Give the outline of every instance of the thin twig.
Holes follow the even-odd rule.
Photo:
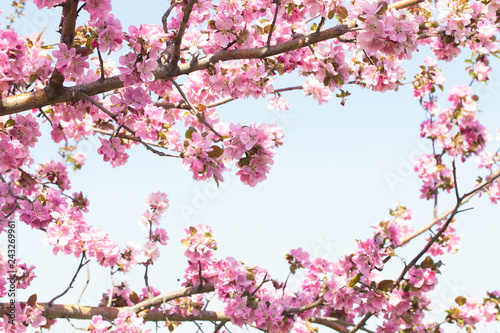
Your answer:
[[[349,332],[350,333],[354,333],[358,331],[358,330],[363,328],[363,327],[366,323],[368,320],[373,314],[370,313],[364,316],[362,320],[355,325]]]
[[[271,43],[272,34],[274,30],[276,23],[279,10],[279,8],[280,0],[275,0],[272,2],[274,2],[276,6],[274,15],[273,20],[271,24],[270,29],[268,36],[267,43],[266,42],[267,47],[270,47]]]
[[[110,272],[111,286],[108,298],[107,307],[111,307],[113,299],[114,289],[114,274],[111,267]]]
[[[9,193],[13,198],[14,200],[14,207],[5,217],[7,220],[17,209],[21,209],[21,208],[18,201],[17,200],[18,198],[13,191],[10,185],[11,184],[8,184],[2,174],[0,172],[0,179],[3,183],[7,184]]]
[[[87,271],[87,279],[85,284],[77,300],[76,305],[79,305],[81,298],[90,282],[90,267],[88,262],[86,263]]]
[[[457,203],[458,201],[459,203],[460,197],[458,189],[458,182],[456,173],[456,169],[455,160],[452,161],[453,172],[454,186]]]
[[[201,289],[203,287],[203,283],[202,272],[201,261],[198,261],[198,265],[199,271],[198,269],[199,278],[200,282],[198,286]]]
[[[432,220],[424,226],[411,234],[403,238],[400,243],[399,247],[403,246],[414,238],[422,234],[428,230],[437,223],[445,218],[459,208],[455,205],[442,214]],[[500,168],[496,172],[492,173],[489,179],[482,182],[473,190],[463,195],[461,203],[462,205],[466,203],[476,195],[480,191],[489,185],[493,182],[500,177]]]
[[[192,322],[197,326],[199,331],[203,333],[204,333],[204,332],[200,325],[195,321]]]
[[[83,92],[80,94],[86,99],[96,106],[105,113],[118,123],[118,121],[117,117],[108,110],[100,103],[96,101],[87,94]],[[147,143],[144,142],[141,138],[137,137],[136,136],[137,140],[133,140],[141,144],[146,147],[146,149],[160,156],[173,157],[179,157],[174,155],[164,153],[153,148]],[[130,133],[135,136],[135,131],[134,131],[127,126],[123,124],[119,125]]]
[[[67,293],[72,287],[72,286],[76,279],[82,267],[86,265],[90,260],[89,260],[84,263],[86,257],[84,252],[81,257],[81,260],[79,265],[70,283],[66,289],[60,294],[56,296],[47,303],[52,304],[53,304],[53,302]]]
[[[322,305],[324,304],[324,300],[323,297],[320,297],[319,299],[314,302],[298,308],[290,308],[284,311],[284,313],[289,314],[300,313],[311,309]]]
[[[71,322],[69,318],[66,318],[67,321],[74,329],[82,331],[87,331],[87,328],[80,328],[76,326]]]
[[[99,133],[110,136],[114,136],[120,138],[141,143],[141,139],[137,137],[133,136],[123,133],[116,133],[112,131],[108,131],[94,127],[93,126],[93,131],[97,133]],[[153,143],[148,143],[148,145],[165,149],[171,150],[159,144]],[[172,154],[164,153],[164,156],[179,158],[181,158],[181,156]],[[177,150],[173,150],[171,151],[175,151]]]
[[[161,102],[154,103],[156,107],[157,106],[162,107],[166,109],[181,109],[190,110],[190,106],[185,103],[185,101],[175,103]],[[209,104],[205,106],[207,109],[216,107],[227,103],[233,101],[238,100],[238,98],[227,97],[214,102]],[[304,88],[301,86],[293,86],[284,88],[276,89],[268,93],[268,95],[273,94],[290,91],[297,90],[301,90]]]
[[[226,322],[224,321],[222,321],[215,327],[214,332],[215,333],[216,333],[224,326]]]
[[[151,294],[149,286],[148,277],[148,269],[149,265],[147,262],[145,265],[145,273],[144,277],[146,289],[148,297],[149,298],[151,298]]]
[[[53,124],[51,120],[47,115],[42,109],[43,108],[38,108],[39,111],[42,116],[48,121],[51,126],[53,126]]]
[[[321,30],[326,20],[325,21],[325,17],[321,17],[321,19],[318,25],[317,24],[316,33],[322,32],[321,31]]]
[[[97,47],[98,58],[99,60],[101,73],[100,78],[99,80],[104,81],[105,79],[105,75],[104,64],[103,59],[101,53]]]
[[[168,22],[168,18],[172,10],[177,6],[183,3],[182,1],[177,1],[172,4],[164,14],[162,17],[162,23],[165,34],[166,33],[168,32],[168,28],[167,24]]]
[[[217,132],[199,113],[191,103],[177,82],[172,78],[170,78],[170,80],[174,85],[185,101],[189,106],[190,108],[189,110],[193,115],[197,117],[197,119],[213,132],[221,141],[225,138]]]
[[[206,300],[206,302],[203,308],[202,309],[202,310],[206,310],[209,304],[212,299],[216,294],[217,293],[212,293],[209,298],[208,297],[207,299],[205,295]]]
[[[174,41],[174,53],[171,58],[170,63],[171,68],[177,65],[177,63],[180,57],[182,40],[185,31],[187,27],[188,22],[196,0],[189,0],[184,10],[184,14],[182,19]]]
[[[251,294],[251,296],[254,296],[259,289],[261,288],[264,283],[269,281],[271,280],[266,280],[268,274],[266,273],[261,283]]]
[[[283,292],[282,299],[285,295],[285,291],[287,284],[287,283],[289,279],[292,274],[291,270],[288,274],[288,275],[284,283],[283,290]]]
[[[406,274],[420,259],[438,239],[445,231],[449,225],[453,220],[458,211],[458,209],[461,205],[464,197],[460,197],[458,194],[458,190],[456,190],[457,198],[457,202],[453,211],[448,218],[446,222],[434,236],[428,241],[426,245],[408,265],[406,265],[398,278],[393,285],[392,289],[396,288],[403,279]],[[454,163],[453,164],[454,184],[456,189],[458,187],[457,183],[456,174],[456,169]]]
[[[318,18],[319,17],[321,16],[319,14],[306,20],[305,23],[306,24]]]

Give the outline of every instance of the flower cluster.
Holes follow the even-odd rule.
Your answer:
[[[0,93],[9,89],[10,85],[24,78],[26,49],[24,41],[14,30],[0,30]]]
[[[427,58],[425,61],[426,67],[422,65],[421,67],[421,71],[415,75],[415,79],[413,82],[413,92],[414,98],[422,100],[424,96],[426,96],[436,91],[435,87],[438,86],[442,91],[445,79],[441,71],[437,66],[437,62],[431,58]]]
[[[394,218],[390,220],[385,219],[374,226],[376,233],[380,235],[389,241],[393,247],[397,247],[401,245],[401,241],[407,236],[413,232],[412,222],[413,218],[413,211],[402,206],[398,204],[395,210],[390,209],[390,215]]]
[[[283,135],[280,128],[275,125],[268,126],[264,124],[254,125],[248,127],[244,126],[231,124],[227,136],[229,137],[224,141],[225,147],[222,157],[231,160],[238,160],[237,166],[240,170],[235,175],[239,175],[242,182],[251,186],[255,186],[260,182],[267,179],[267,175],[273,162],[273,158],[275,154],[275,148],[281,146]]]
[[[447,310],[448,314],[446,320],[450,322],[456,322],[459,327],[466,327],[469,329],[475,329],[475,325],[480,322],[488,323],[495,320],[495,316],[499,313],[497,302],[499,296],[498,292],[490,293],[490,299],[493,301],[487,300],[483,304],[479,302],[471,297],[465,297],[461,296],[457,297],[455,301],[458,304]]]
[[[445,253],[455,253],[458,251],[460,244],[460,236],[456,234],[456,222],[451,222],[447,228],[438,238],[432,245],[428,251],[428,252],[434,256],[441,255]],[[441,221],[436,225],[438,231],[443,227],[444,223],[445,222]],[[431,237],[427,236],[425,241],[429,241]]]
[[[159,53],[165,49],[164,43],[166,36],[163,31],[159,26],[151,24],[143,24],[138,28],[134,26],[129,26],[129,34],[125,34],[124,37],[132,51],[119,58],[120,63],[124,67],[119,67],[120,73],[120,79],[124,82],[124,86],[135,85],[139,86],[143,83],[150,82],[154,80],[153,70],[157,68],[158,64]]]
[[[400,59],[406,58],[416,49],[417,43],[417,33],[419,29],[419,24],[422,19],[409,13],[404,14],[400,11],[396,10],[387,10],[387,3],[384,1],[374,0],[357,2],[350,9],[349,18],[357,19],[360,30],[357,34],[358,47],[366,51],[370,56],[373,55],[381,54],[387,57],[394,56]]]
[[[421,198],[431,199],[435,197],[439,189],[450,191],[454,187],[452,171],[445,167],[445,165],[436,163],[439,156],[424,154],[416,161],[414,169],[417,173],[419,178],[423,180],[423,185],[421,189]]]

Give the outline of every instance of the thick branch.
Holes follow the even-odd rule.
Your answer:
[[[137,304],[132,307],[131,306],[131,310],[137,313],[138,312],[148,309],[152,307],[164,304],[166,302],[183,297],[190,296],[196,294],[211,292],[215,290],[213,284],[204,284],[206,285],[189,287],[161,295],[155,297],[144,301]]]
[[[171,66],[176,66],[180,56],[181,50],[182,39],[185,31],[187,27],[188,22],[196,0],[189,0],[184,10],[184,14],[178,31],[174,41],[174,53],[171,60]]]
[[[349,331],[346,327],[338,323],[338,320],[335,318],[311,318],[307,320],[312,323],[319,324],[333,329],[341,333],[348,333]]]
[[[280,44],[268,47],[263,47],[247,49],[229,50],[223,50],[197,61],[179,65],[172,68],[163,67],[153,71],[156,80],[164,80],[176,76],[188,74],[195,71],[206,69],[219,61],[235,60],[242,59],[254,59],[272,56],[299,49],[323,41],[340,37],[346,33],[352,31],[355,25],[354,23],[349,23],[336,26],[318,33],[314,32],[308,35],[302,36]],[[26,110],[35,109],[58,103],[78,101],[82,98],[81,91],[91,96],[95,95],[123,87],[123,82],[116,76],[109,78],[71,87],[67,87],[58,95],[51,98],[42,90],[11,96],[3,98],[0,104],[0,116],[18,113]],[[389,9],[400,9],[420,3],[423,0],[404,0],[391,5]]]
[[[62,6],[63,8],[60,27],[59,26],[59,31],[61,34],[60,42],[66,44],[71,49],[75,35],[75,31],[78,7],[78,0],[67,0]],[[63,82],[64,84],[64,78],[62,74],[55,68],[50,78],[49,83],[45,90],[48,96],[52,97],[58,95],[64,91]]]
[[[295,50],[322,41],[338,37],[352,30],[346,25],[340,25],[321,32],[299,37],[295,39],[276,45],[269,47],[263,47],[247,49],[229,50],[223,50],[202,59],[197,62],[186,63],[173,68],[163,67],[153,71],[156,80],[165,80],[176,76],[188,74],[192,72],[206,69],[219,61],[235,60],[240,59],[254,59],[272,56]],[[35,109],[58,103],[69,102],[73,102],[82,99],[82,92],[92,96],[109,91],[115,90],[123,87],[123,82],[116,76],[109,78],[71,87],[66,87],[62,93],[52,98],[47,95],[44,90],[39,90],[35,91],[3,98],[0,107],[0,116],[18,113],[26,110]]]

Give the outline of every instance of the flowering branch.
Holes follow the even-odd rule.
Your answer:
[[[280,54],[302,48],[323,41],[340,37],[346,33],[352,32],[355,24],[351,23],[350,25],[342,24],[325,30],[318,33],[314,32],[273,46],[231,50],[222,50],[204,58],[196,62],[191,62],[174,66],[164,66],[153,71],[156,80],[162,80],[177,76],[188,74],[192,72],[207,69],[217,62],[222,61],[245,59],[260,59]],[[79,101],[82,97],[82,91],[91,96],[110,91],[124,87],[123,83],[118,76],[114,76],[101,81],[100,80],[85,84],[78,85],[71,87],[65,87],[58,95],[48,94],[43,90],[44,89],[17,95],[2,98],[0,105],[0,116],[18,113],[23,111],[46,106],[58,103]],[[418,4],[420,0],[398,2],[389,8],[394,9],[406,8],[409,3]]]
[[[433,219],[423,227],[417,230],[411,234],[403,238],[400,243],[399,247],[403,246],[414,238],[422,234],[428,230],[433,226],[451,214],[459,208],[456,203],[452,208],[448,209],[447,211]],[[461,205],[463,205],[471,199],[478,193],[500,177],[500,169],[491,175],[488,179],[483,181],[473,190],[463,195],[461,202]]]
[[[189,0],[184,10],[184,14],[178,31],[174,41],[174,53],[171,57],[169,67],[175,67],[180,57],[182,39],[188,23],[189,18],[193,9],[196,0]]]
[[[213,132],[220,140],[221,140],[225,139],[210,125],[196,109],[191,103],[177,82],[172,78],[170,78],[170,80],[174,85],[183,98],[185,102],[189,105],[189,110],[193,115],[197,117],[197,119]]]
[[[72,288],[72,286],[76,279],[82,267],[89,263],[90,260],[84,261],[86,257],[85,254],[85,252],[82,253],[82,254],[80,263],[68,287],[60,294],[56,296],[47,303],[50,305],[54,302],[54,301],[63,296]]]
[[[78,0],[68,0],[62,4],[63,12],[61,18],[61,23],[59,29],[61,36],[60,41],[68,46],[68,48],[71,48],[74,40],[78,6]],[[46,94],[49,98],[58,95],[63,92],[64,88],[63,89],[64,78],[58,69],[54,69],[48,85],[45,89]]]
[[[135,141],[141,144],[148,150],[160,156],[165,157],[178,157],[178,156],[162,152],[156,149],[152,148],[149,144],[145,142],[140,138],[136,136],[135,135],[135,131],[134,131],[127,126],[123,124],[120,127],[126,130],[133,135],[136,139]],[[96,101],[87,94],[83,92],[82,91],[81,95],[90,102],[101,110],[118,123],[118,120],[116,116],[108,110],[100,103]]]

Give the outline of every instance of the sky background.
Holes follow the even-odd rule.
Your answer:
[[[325,256],[333,261],[356,248],[355,239],[363,240],[374,234],[371,226],[389,216],[389,208],[395,208],[398,202],[415,211],[414,228],[425,225],[432,217],[432,203],[419,199],[421,183],[410,169],[419,154],[430,152],[428,144],[419,138],[420,124],[426,117],[417,100],[413,99],[410,85],[406,85],[397,92],[377,93],[355,87],[347,87],[352,94],[343,107],[333,96],[329,104],[320,106],[310,97],[304,98],[301,90],[282,94],[290,100],[291,110],[280,114],[267,108],[267,100],[237,100],[218,108],[221,121],[245,124],[274,123],[283,127],[284,145],[277,150],[275,161],[267,180],[253,188],[242,184],[236,176],[228,174],[218,190],[214,184],[193,180],[190,172],[183,170],[180,159],[159,157],[139,147],[132,149],[128,164],[114,169],[96,153],[99,146],[97,137],[79,144],[88,158],[82,170],[70,173],[73,191],[83,191],[90,201],[90,211],[86,216],[88,223],[104,230],[123,248],[129,242],[144,243],[146,234],[138,224],[142,212],[147,208],[143,203],[150,193],[160,191],[168,194],[171,204],[162,222],[170,237],[169,244],[162,249],[160,260],[150,270],[149,283],[164,292],[179,289],[186,262],[180,240],[185,235],[184,228],[202,223],[210,225],[216,233],[219,258],[231,256],[250,266],[257,265],[267,268],[273,278],[284,281],[289,271],[284,255],[294,248],[301,247],[315,256]],[[431,295],[435,310],[432,319],[440,322],[457,295],[469,295],[482,300],[486,290],[499,290],[500,221],[497,207],[484,200],[473,199],[467,206],[475,209],[458,215],[458,229],[462,245],[458,253],[441,257],[444,263],[438,286]],[[48,301],[67,287],[80,261],[63,255],[54,256],[50,247],[43,246],[40,232],[21,226],[18,233],[18,257],[36,267],[36,278],[28,291],[19,291],[19,300],[24,300],[36,292],[40,301]],[[160,24],[162,15],[168,7],[169,1],[113,1],[113,14],[121,20],[124,27],[146,22]],[[500,127],[500,72],[494,71],[488,87],[476,85],[472,88],[479,97],[480,121],[496,135],[496,128]],[[25,14],[14,26],[20,35],[38,33],[46,26],[45,39],[47,43],[58,43],[56,31],[61,10],[38,11],[30,5]],[[91,263],[91,283],[81,300],[81,305],[96,305],[101,296],[110,286],[109,271]],[[447,79],[439,106],[447,106],[446,94],[454,84],[470,83],[463,55],[451,64],[439,63]],[[50,126],[46,123],[41,126],[44,136],[34,150],[35,160],[58,159],[58,146],[50,141]],[[462,193],[470,190],[475,178],[485,173],[476,171],[471,166],[458,163],[459,185]],[[411,81],[419,66],[430,53],[425,49],[407,64],[406,82]],[[59,303],[75,303],[87,276],[83,270],[74,287]],[[398,251],[400,257],[410,260],[419,252],[425,241],[420,236],[413,244]],[[396,279],[404,266],[396,257],[383,272],[386,279]],[[137,268],[127,277],[132,289],[139,291],[143,286],[143,268]],[[302,83],[293,75],[276,81],[275,88],[282,88]],[[453,205],[453,195],[440,197],[439,211],[443,212]],[[479,325],[478,332],[500,331],[500,325],[486,327]],[[186,322],[179,332],[195,332],[195,325]],[[500,141],[491,141],[488,147],[494,151],[500,148]],[[67,325],[54,330],[70,332],[76,331]],[[447,332],[457,332],[456,326],[448,326]],[[83,322],[73,321],[77,327],[85,327]],[[205,322],[206,331],[213,330],[213,326]],[[491,66],[498,65],[498,60],[492,57]],[[115,283],[122,280],[122,276],[115,276]],[[10,10],[4,5],[4,16]],[[297,284],[298,280],[292,280],[289,285]],[[388,181],[397,177],[397,182]]]

